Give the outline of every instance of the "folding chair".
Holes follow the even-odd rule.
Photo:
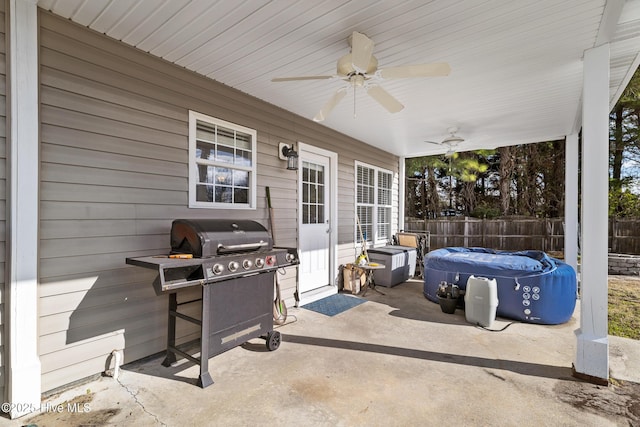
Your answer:
[[[416,276],[423,278],[423,263],[424,257],[430,250],[430,232],[420,233],[397,232],[394,238],[394,244],[407,247],[416,248]]]

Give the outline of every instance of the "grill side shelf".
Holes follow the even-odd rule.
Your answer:
[[[154,285],[156,289],[157,293],[167,292],[181,288],[205,284],[202,266],[202,259],[172,259],[165,256],[146,256],[148,257],[126,258],[126,263],[132,265],[154,270],[158,271],[159,276]]]

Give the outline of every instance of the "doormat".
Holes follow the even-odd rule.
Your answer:
[[[366,300],[358,297],[344,294],[335,294],[305,305],[301,307],[316,312],[329,316],[334,316],[354,307],[366,302]]]

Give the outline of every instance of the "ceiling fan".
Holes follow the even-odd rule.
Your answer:
[[[424,142],[437,145],[443,145],[448,147],[445,156],[449,158],[455,154],[457,146],[466,140],[456,135],[458,131],[458,127],[451,127],[446,131],[450,134],[440,142],[428,141],[428,140]]]
[[[418,77],[448,76],[451,67],[446,63],[438,63],[407,65],[378,69],[378,62],[373,53],[374,42],[362,33],[354,31],[348,40],[351,47],[351,52],[341,57],[337,63],[337,75],[323,75],[273,78],[272,82],[336,79],[344,80],[347,84],[336,91],[329,100],[316,115],[312,120],[317,121],[324,121],[330,113],[345,96],[349,88],[353,88],[355,100],[355,89],[362,86],[372,98],[392,114],[401,111],[404,107],[401,103],[378,84],[381,80]]]

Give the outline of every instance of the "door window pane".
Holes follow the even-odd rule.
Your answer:
[[[323,165],[307,162],[303,162],[302,169],[302,205],[303,213],[302,218],[303,224],[317,224],[325,222],[325,202],[324,179],[325,173]]]

